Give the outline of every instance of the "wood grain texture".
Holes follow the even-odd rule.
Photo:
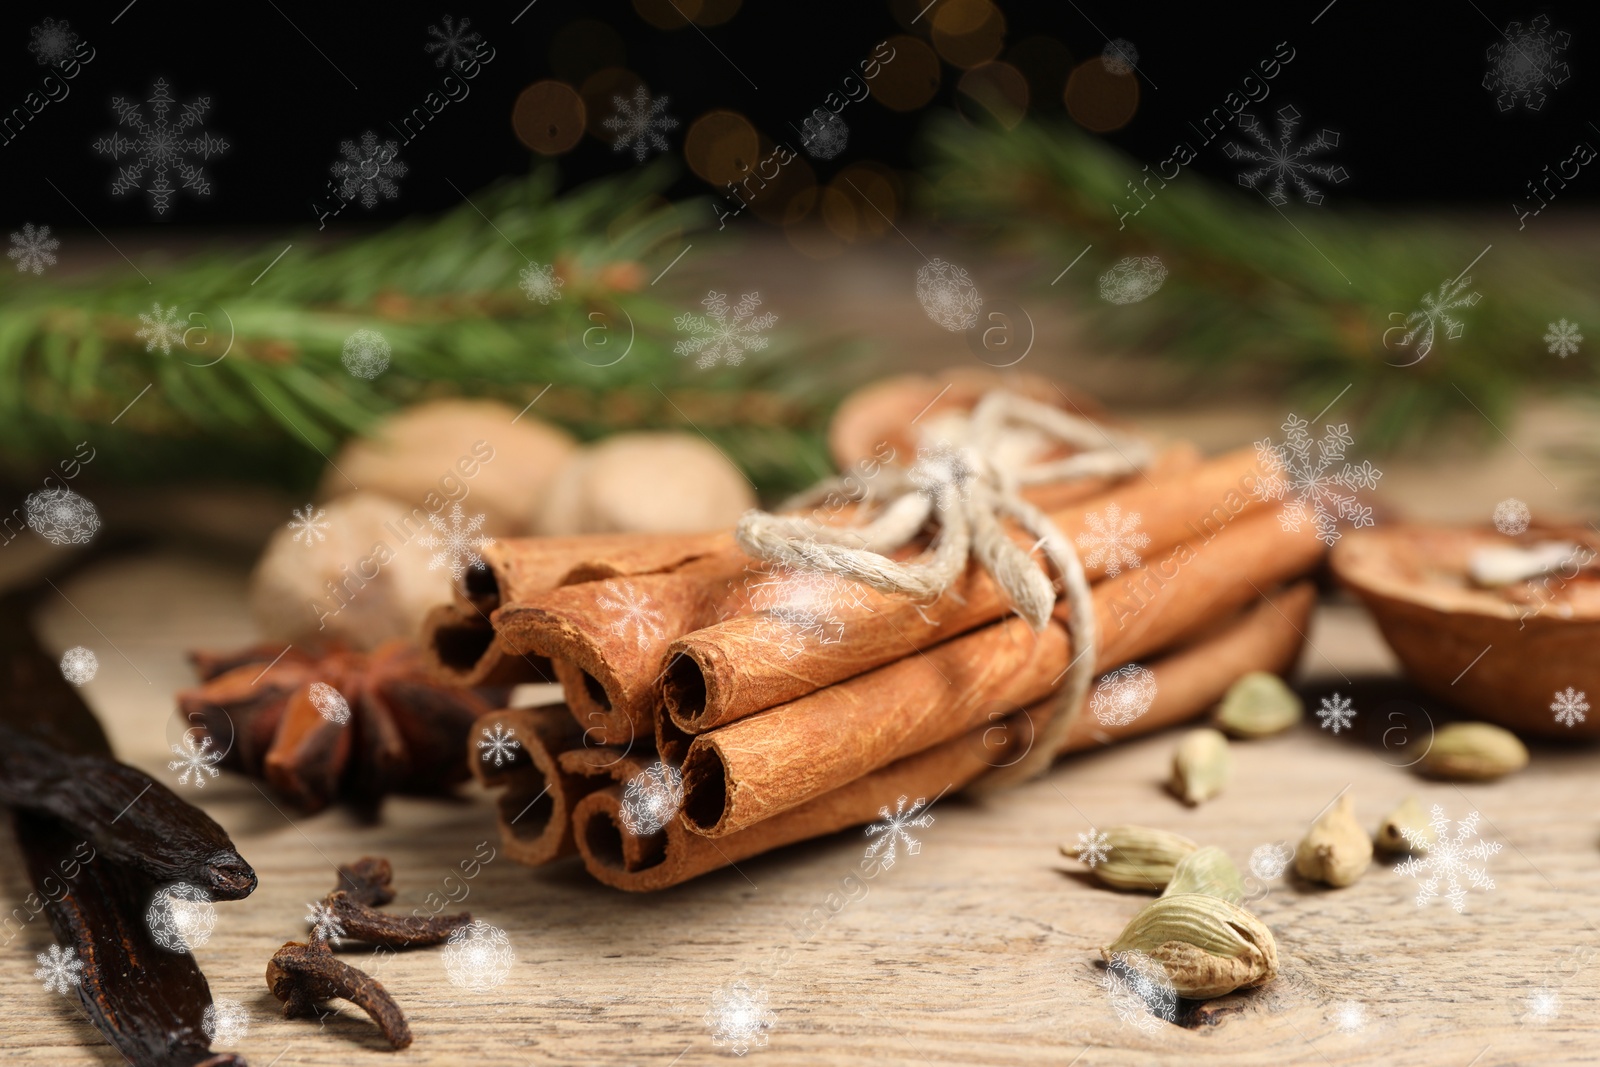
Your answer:
[[[1427,733],[1415,698],[1382,679],[1394,666],[1359,610],[1342,601],[1319,609],[1303,664],[1307,693],[1355,695],[1358,736],[1318,731],[1314,717],[1285,737],[1235,746],[1235,780],[1221,798],[1189,811],[1164,791],[1172,731],[1067,758],[1045,779],[981,803],[948,797],[937,805],[920,850],[853,893],[842,879],[855,869],[866,840],[858,830],[778,851],[656,896],[628,896],[594,884],[572,858],[536,871],[499,856],[470,881],[463,908],[507,931],[518,955],[510,983],[481,996],[450,985],[437,948],[390,957],[374,968],[408,1013],[416,1044],[392,1054],[368,1019],[347,1005],[324,1022],[282,1019],[263,979],[267,958],[286,940],[303,935],[305,906],[333,887],[335,863],[377,853],[393,860],[400,911],[421,907],[482,841],[497,840],[491,801],[472,787],[456,802],[391,799],[376,827],[341,809],[291,819],[240,776],[227,774],[190,794],[227,828],[262,879],[251,899],[219,906],[216,933],[196,954],[216,995],[244,1002],[252,1029],[236,1047],[255,1065],[685,1065],[739,1062],[712,1045],[703,1019],[713,989],[742,975],[766,987],[776,1021],[768,1045],[745,1058],[757,1064],[920,1064],[1491,1065],[1593,1063],[1600,992],[1593,749],[1534,746],[1530,769],[1498,783],[1456,786],[1422,780],[1404,768]],[[1418,909],[1414,884],[1381,864],[1344,891],[1278,881],[1254,908],[1277,936],[1283,974],[1270,988],[1203,1006],[1204,1025],[1143,1034],[1119,1022],[1101,988],[1098,952],[1148,898],[1102,888],[1056,850],[1083,830],[1128,822],[1162,826],[1224,849],[1242,867],[1258,844],[1297,840],[1321,808],[1347,787],[1368,827],[1410,791],[1456,818],[1480,810],[1483,836],[1506,844],[1488,863],[1496,889],[1471,892],[1463,916],[1440,901]],[[121,757],[166,780],[174,691],[189,682],[184,649],[250,641],[243,605],[244,575],[173,555],[112,563],[67,586],[39,619],[48,647],[91,646],[102,667],[86,691]],[[122,1062],[61,995],[45,992],[31,974],[51,935],[36,919],[0,949],[0,1063],[103,1066]],[[29,892],[9,834],[0,846],[0,889],[10,910]],[[1527,997],[1543,986],[1559,995],[1558,1015],[1542,1023],[1528,1013]],[[1340,1033],[1336,1013],[1345,1000],[1364,1005],[1365,1027]]]

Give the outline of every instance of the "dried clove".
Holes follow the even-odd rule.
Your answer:
[[[374,906],[390,903],[395,894],[391,884],[393,867],[385,858],[365,857],[352,864],[339,866],[339,887],[325,897],[323,903],[339,926],[341,937],[397,949],[438,944],[448,939],[455,930],[471,923],[469,913],[447,916],[397,916],[378,911]]]
[[[376,979],[334,957],[325,941],[314,939],[308,943],[292,941],[285,943],[271,959],[266,971],[267,985],[275,997],[283,1003],[285,1016],[293,1018],[321,1014],[319,1006],[324,1001],[335,998],[345,999],[363,1009],[374,1021],[395,1050],[407,1047],[413,1042],[409,1026],[398,1005]]]

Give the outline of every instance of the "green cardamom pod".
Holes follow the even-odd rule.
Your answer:
[[[1527,765],[1530,755],[1522,742],[1511,732],[1492,724],[1477,722],[1462,722],[1445,725],[1436,732],[1431,746],[1419,764],[1425,773],[1435,777],[1454,780],[1491,780],[1521,769]]]
[[[1383,819],[1378,828],[1376,838],[1377,845],[1387,851],[1398,852],[1423,853],[1435,842],[1435,836],[1430,826],[1431,816],[1423,810],[1416,796],[1408,796],[1400,805]],[[1404,832],[1409,829],[1410,836]]]
[[[1171,789],[1174,793],[1187,804],[1194,806],[1220,793],[1231,777],[1231,757],[1225,737],[1215,729],[1201,728],[1190,731],[1180,740],[1173,757]]]
[[[1135,825],[1118,825],[1105,832],[1105,858],[1091,865],[1091,871],[1099,881],[1116,888],[1160,892],[1169,882],[1178,863],[1199,848],[1196,843],[1181,835],[1167,831]],[[1060,845],[1062,854],[1082,859],[1081,846]]]
[[[1186,893],[1196,893],[1214,896],[1241,905],[1245,894],[1241,874],[1228,856],[1217,846],[1206,846],[1184,857],[1177,865],[1162,896],[1171,896]]]
[[[1161,963],[1174,990],[1182,997],[1213,998],[1239,989],[1260,986],[1276,977],[1278,966],[1275,941],[1269,927],[1239,905],[1201,892],[1160,897],[1135,915],[1115,943],[1101,950],[1108,962],[1116,952],[1139,951]]]
[[[1303,717],[1304,709],[1300,698],[1276,675],[1267,672],[1255,671],[1244,675],[1231,686],[1221,702],[1215,717],[1217,724],[1231,736],[1239,738],[1261,738],[1280,733],[1296,725]]]

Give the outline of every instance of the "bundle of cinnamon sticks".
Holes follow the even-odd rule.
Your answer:
[[[968,785],[1025,751],[1074,654],[1064,602],[1041,633],[1013,615],[995,583],[976,562],[936,602],[919,604],[846,581],[806,582],[802,610],[788,610],[770,591],[798,579],[766,569],[742,552],[729,532],[690,536],[619,535],[503,541],[484,547],[485,570],[470,572],[454,603],[435,609],[424,629],[424,646],[439,677],[462,684],[497,685],[554,677],[562,686],[565,706],[503,709],[479,721],[482,729],[510,729],[522,744],[510,761],[471,758],[480,780],[495,788],[507,854],[538,865],[576,851],[601,883],[636,892],[663,888],[783,845],[872,821],[901,795],[929,797]],[[1058,752],[1070,752],[1155,730],[1200,715],[1246,671],[1287,671],[1298,655],[1315,594],[1306,577],[1323,558],[1314,530],[1284,531],[1273,508],[1250,495],[1260,471],[1253,449],[1202,460],[1191,446],[1177,444],[1133,476],[1044,486],[1026,493],[1070,540],[1118,526],[1147,540],[1083,553],[1099,633],[1093,661],[1097,673],[1139,663],[1153,676],[1155,699],[1129,713],[1078,716]],[[652,833],[639,833],[623,811],[626,784],[658,762],[682,770],[683,810]]]

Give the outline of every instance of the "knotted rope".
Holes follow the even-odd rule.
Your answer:
[[[910,468],[885,466],[874,480],[865,503],[882,492],[885,501],[857,525],[828,525],[800,515],[748,511],[737,526],[736,539],[749,555],[774,564],[854,579],[885,593],[929,603],[951,588],[974,555],[1020,617],[1039,633],[1048,625],[1060,587],[1068,602],[1067,626],[1073,653],[1055,711],[1022,759],[987,776],[986,787],[1029,779],[1047,768],[1081,709],[1094,674],[1097,634],[1089,586],[1075,548],[1044,512],[1021,497],[1020,489],[1033,485],[1131,473],[1150,464],[1151,448],[1141,439],[1116,432],[1063,410],[997,389],[985,395],[969,414],[944,417],[922,433],[916,461]],[[1055,575],[1054,579],[1008,536],[1000,520],[1008,518],[1033,537]],[[886,555],[912,542],[932,520],[939,533],[927,550],[908,562],[893,561]],[[843,487],[836,477],[813,487],[785,505],[789,508],[812,505]],[[1076,450],[1065,458],[1040,460],[1062,445]]]

